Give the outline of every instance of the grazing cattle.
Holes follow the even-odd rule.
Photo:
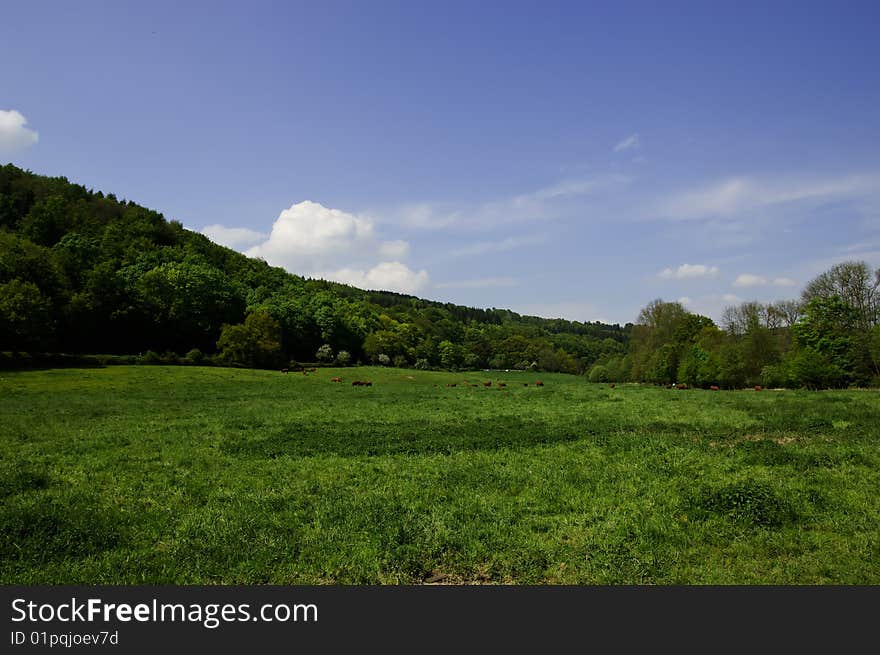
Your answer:
[[[356,380],[352,382],[352,386],[362,386],[364,383],[362,381]]]
[[[613,389],[616,385],[613,383],[612,383],[608,386]]]
[[[544,386],[544,383],[541,381],[539,380],[535,382],[535,386],[539,386],[540,387]]]
[[[668,383],[663,386],[667,389],[671,389],[675,385],[669,384]]]
[[[715,385],[711,385],[710,388],[710,390],[715,391],[719,391],[719,387]]]
[[[529,383],[528,384],[527,382],[522,384],[526,387],[530,386],[529,385]]]
[[[372,382],[370,381],[366,381],[362,384],[365,386],[370,387],[372,386]]]
[[[685,384],[681,384],[677,386],[678,389],[687,390],[688,388],[689,387]]]
[[[286,374],[290,371],[289,370],[288,368],[285,368],[281,369],[282,374],[283,373]]]
[[[502,388],[507,386],[506,383],[502,382],[500,382],[496,385],[499,387],[503,387]]]
[[[492,382],[490,381],[486,381],[488,382],[484,382],[483,385],[485,387],[490,387],[492,386]]]
[[[331,379],[331,382],[337,383],[341,383],[342,382],[342,378],[338,377],[335,377]]]
[[[761,391],[764,389],[759,385],[755,385],[754,390],[757,391]]]
[[[456,387],[456,383],[448,383],[444,386],[449,387]]]

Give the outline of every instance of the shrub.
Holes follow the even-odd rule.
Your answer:
[[[393,359],[393,365],[399,368],[403,368],[407,367],[408,362],[405,356],[401,355],[396,355]]]
[[[421,358],[416,360],[414,367],[420,370],[428,370],[430,367],[429,361],[425,358]]]
[[[334,357],[334,353],[332,348],[330,344],[325,343],[319,347],[316,354],[316,358],[318,362],[323,362],[327,363],[333,361]]]
[[[186,354],[185,360],[190,363],[197,365],[199,365],[203,363],[205,359],[205,355],[198,348],[194,348]]]
[[[349,352],[345,350],[340,350],[337,354],[336,359],[336,363],[341,366],[348,366],[351,360],[351,356]]]
[[[588,377],[589,381],[594,383],[605,382],[609,381],[610,377],[607,370],[605,366],[597,364],[591,369]]]
[[[144,364],[157,364],[161,363],[161,359],[159,355],[155,351],[149,350],[139,358],[139,363]]]
[[[378,355],[377,360],[380,366],[390,366],[391,360],[389,356],[383,353]]]

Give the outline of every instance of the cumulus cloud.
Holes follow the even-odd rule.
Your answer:
[[[753,287],[766,286],[768,282],[767,278],[759,275],[745,273],[738,276],[733,283],[733,287],[744,288],[749,288]]]
[[[620,152],[628,150],[638,149],[640,146],[640,139],[638,133],[634,133],[625,138],[614,146],[614,152]]]
[[[679,266],[677,269],[667,268],[658,273],[658,277],[662,279],[692,279],[712,277],[716,276],[719,271],[718,267],[699,264],[688,264],[686,263]]]
[[[429,276],[426,270],[415,271],[400,262],[383,262],[368,270],[345,268],[329,272],[319,273],[314,277],[331,280],[365,289],[392,291],[409,294],[414,294],[425,287],[429,281]]]
[[[27,119],[19,112],[15,110],[0,110],[0,153],[12,153],[21,151],[37,143],[39,139],[39,133],[27,126]]]
[[[430,281],[427,271],[413,269],[401,262],[409,253],[409,243],[402,240],[378,240],[372,218],[328,207],[309,200],[294,204],[280,212],[268,235],[248,228],[232,228],[221,225],[208,225],[200,231],[216,242],[235,248],[248,248],[243,252],[248,256],[262,258],[272,265],[282,267],[290,272],[308,277],[321,278],[368,289],[385,290],[413,294],[426,287]]]
[[[687,306],[692,304],[692,300],[690,297],[684,296],[679,298],[678,298],[677,302],[684,306]]]
[[[778,277],[773,280],[773,284],[776,286],[789,287],[798,285],[796,281],[790,278],[784,277]]]
[[[373,223],[367,218],[324,206],[319,203],[307,200],[293,205],[282,211],[274,223],[268,239],[248,250],[246,255],[263,258],[273,265],[292,267],[322,259],[331,255],[337,257],[353,251],[357,247],[372,241],[374,237]]]
[[[235,249],[251,245],[265,239],[267,235],[261,232],[247,228],[229,228],[219,224],[213,224],[204,227],[200,232],[216,243]]]

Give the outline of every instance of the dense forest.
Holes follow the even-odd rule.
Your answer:
[[[382,291],[367,291],[328,281],[303,278],[219,245],[150,209],[70,182],[64,177],[42,177],[9,164],[0,168],[0,352],[13,353],[53,353],[129,355],[142,362],[208,363],[262,367],[288,366],[290,362],[371,363],[404,367],[457,369],[508,368],[584,373],[593,381],[638,381],[732,388],[748,385],[821,387],[877,384],[880,373],[880,274],[861,262],[841,263],[809,283],[799,299],[764,305],[752,302],[726,309],[721,327],[677,303],[653,301],[642,310],[636,323],[623,326],[523,316],[509,310],[471,308]]]

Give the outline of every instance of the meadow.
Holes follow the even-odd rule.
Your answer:
[[[119,366],[103,368],[0,372],[0,582],[7,584],[67,583],[286,584],[880,584],[880,392],[872,390],[822,391],[688,391],[633,384],[592,384],[578,376],[495,372],[448,373],[376,368],[321,369],[312,374],[200,367]],[[372,387],[352,387],[353,379],[371,379]]]

